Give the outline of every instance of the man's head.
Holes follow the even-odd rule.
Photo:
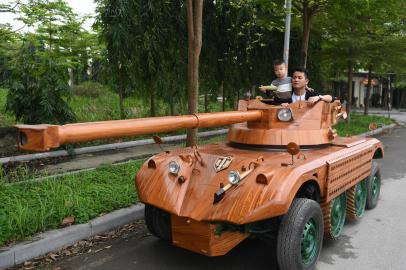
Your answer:
[[[274,72],[278,79],[284,79],[287,75],[286,65],[284,61],[285,60],[275,60],[274,63]]]
[[[302,68],[297,68],[293,70],[292,81],[292,86],[294,89],[295,90],[304,90],[307,85],[309,81],[308,77],[308,73],[306,69]]]

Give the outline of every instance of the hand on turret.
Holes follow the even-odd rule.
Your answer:
[[[308,102],[312,103],[310,104],[315,104],[317,102],[321,100],[323,100],[321,95],[319,96],[315,96],[309,97]]]

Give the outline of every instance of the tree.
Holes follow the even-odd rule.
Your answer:
[[[302,28],[302,35],[301,58],[301,65],[306,68],[307,64],[309,43],[311,28],[313,17],[318,13],[328,4],[328,0],[302,0],[300,1],[293,1],[293,6],[297,8],[301,12]]]
[[[368,115],[371,92],[372,71],[385,74],[389,71],[393,71],[398,66],[405,66],[406,62],[402,52],[405,48],[405,37],[404,32],[405,28],[402,21],[403,17],[402,8],[403,4],[395,0],[375,0],[373,1],[367,1],[364,6],[364,15],[361,19],[365,26],[365,38],[366,42],[362,45],[362,55],[360,62],[368,69],[368,77],[367,90],[364,99],[364,115]]]
[[[371,86],[371,80],[373,68],[382,72],[387,72],[391,66],[401,66],[404,61],[401,52],[404,47],[404,28],[401,21],[402,2],[394,0],[375,0],[371,1],[367,0],[358,1],[352,0],[345,0],[337,2],[332,2],[328,5],[319,22],[323,32],[324,41],[323,44],[323,54],[326,60],[324,64],[334,65],[336,71],[339,70],[347,69],[347,83],[348,87],[347,100],[348,98],[347,109],[348,115],[350,115],[352,100],[352,75],[353,69],[366,68],[369,74],[369,79],[365,103],[365,113],[367,113]],[[346,120],[350,121],[350,117]]]
[[[187,86],[188,92],[188,108],[190,114],[194,114],[198,112],[199,84],[199,63],[200,55],[202,44],[202,24],[203,4],[203,0],[187,0],[187,18],[188,40],[188,82]],[[188,129],[187,136],[187,146],[192,146],[197,144],[197,129]]]
[[[0,25],[0,87],[7,87],[10,82],[9,77],[11,73],[10,67],[8,64],[14,57],[17,51],[21,45],[20,41],[21,37],[19,33],[12,30],[11,25],[7,24],[5,25]]]
[[[26,123],[36,123],[47,122],[59,124],[74,120],[74,115],[65,101],[70,95],[68,71],[71,65],[70,53],[68,49],[70,41],[67,37],[68,33],[79,31],[76,16],[63,0],[53,1],[38,0],[21,6],[22,17],[18,18],[28,25],[35,28],[36,33],[27,33],[23,38],[23,44],[18,54],[10,64],[12,70],[10,90],[7,99],[7,110],[12,111],[18,120],[22,120]]]
[[[324,65],[329,65],[334,67],[332,69],[334,73],[347,69],[347,103],[346,108],[348,116],[347,122],[350,122],[351,118],[350,111],[351,113],[352,100],[353,92],[352,85],[353,69],[359,66],[358,63],[362,53],[362,48],[361,44],[365,42],[363,25],[358,21],[363,14],[363,5],[362,1],[354,0],[344,0],[336,2],[332,2],[326,7],[326,11],[320,18],[319,22],[323,32],[323,37],[322,52],[324,60]],[[346,15],[351,13],[351,16]]]
[[[135,94],[135,77],[134,70],[135,66],[133,54],[135,48],[133,39],[129,30],[134,24],[134,14],[136,7],[134,1],[124,0],[118,0],[104,1],[100,0],[97,9],[98,15],[96,27],[100,29],[102,39],[106,44],[108,67],[110,78],[109,82],[112,88],[119,96],[119,101],[120,115],[121,119],[125,119],[124,99],[129,96]]]

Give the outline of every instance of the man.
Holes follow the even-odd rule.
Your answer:
[[[330,95],[319,95],[319,93],[307,87],[309,81],[308,76],[308,72],[303,68],[297,68],[293,70],[292,81],[292,94],[290,99],[280,100],[281,105],[286,107],[290,103],[296,102],[300,100],[305,101],[305,100],[311,103],[315,103],[319,101],[330,102],[334,101],[334,98]]]

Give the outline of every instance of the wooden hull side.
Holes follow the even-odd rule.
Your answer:
[[[174,245],[208,256],[219,256],[224,255],[249,236],[249,234],[236,231],[225,231],[218,235],[215,232],[218,225],[207,222],[197,221],[189,218],[176,216],[177,215],[171,215],[172,231],[172,241]]]
[[[375,139],[354,138],[339,145],[334,145],[320,149],[302,151],[294,160],[294,166],[283,166],[282,163],[291,163],[291,157],[287,152],[281,151],[250,150],[233,148],[226,144],[218,144],[199,147],[198,150],[204,163],[192,165],[181,163],[180,155],[193,154],[193,149],[189,148],[176,150],[170,153],[163,153],[151,158],[156,162],[156,169],[148,168],[148,160],[140,169],[136,178],[136,185],[140,200],[145,203],[153,205],[179,217],[186,217],[196,221],[206,221],[225,222],[235,224],[244,224],[286,214],[297,192],[306,181],[313,181],[318,185],[323,202],[327,202],[339,194],[367,177],[370,172],[371,164],[374,153],[378,148],[382,148],[382,144]],[[262,158],[264,160],[239,184],[226,191],[224,198],[217,203],[213,203],[215,192],[220,188],[220,184],[228,185],[228,174],[231,170],[243,172],[243,168],[248,168],[250,163]],[[168,165],[171,160],[176,160],[180,163],[182,168],[180,174],[184,175],[187,180],[182,183],[178,182],[176,178],[168,173]],[[214,169],[216,159],[223,156],[232,156],[233,160],[230,166],[226,169],[216,173]],[[266,175],[267,181],[256,181],[259,174]]]

